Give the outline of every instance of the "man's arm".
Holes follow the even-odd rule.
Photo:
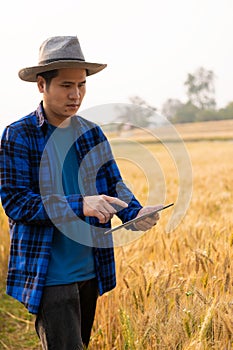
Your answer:
[[[55,222],[62,222],[73,219],[73,215],[83,216],[83,199],[81,195],[60,196],[55,194],[41,197],[40,193],[33,191],[35,185],[31,169],[33,165],[30,161],[30,148],[26,133],[19,129],[14,127],[7,127],[3,134],[1,142],[0,157],[1,187],[1,196],[2,204],[7,215],[14,221],[28,224],[51,225],[51,221]]]

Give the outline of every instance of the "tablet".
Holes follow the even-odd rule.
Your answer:
[[[145,214],[135,218],[127,222],[115,227],[108,230],[103,233],[105,234],[109,234],[123,228],[123,227],[126,228],[129,226],[130,226],[135,223],[142,221],[146,218],[152,216],[156,213],[170,207],[174,205],[174,203],[170,203],[170,204],[163,206],[160,208]]]

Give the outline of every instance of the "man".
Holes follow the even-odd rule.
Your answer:
[[[115,213],[124,222],[151,211],[157,207],[143,207],[124,184],[107,140],[99,126],[76,115],[86,93],[86,77],[102,70],[107,65],[86,62],[77,37],[66,36],[48,38],[40,47],[39,65],[19,70],[19,77],[25,81],[36,82],[39,90],[43,97],[37,110],[6,127],[1,140],[1,194],[2,204],[9,219],[11,235],[11,245],[7,283],[7,293],[24,304],[30,312],[36,314],[36,330],[44,349],[82,349],[88,345],[95,312],[97,296],[114,288],[116,283],[114,257],[111,235],[104,235],[104,231],[111,226],[111,219]],[[154,226],[159,218],[157,214],[136,225],[133,229],[146,230]]]

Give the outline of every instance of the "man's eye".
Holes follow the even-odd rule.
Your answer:
[[[68,84],[62,84],[62,87],[69,88],[71,86]]]

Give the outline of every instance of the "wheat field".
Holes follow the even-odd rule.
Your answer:
[[[188,152],[192,166],[192,193],[189,205],[183,218],[176,228],[169,232],[165,229],[171,210],[162,213],[158,225],[132,242],[115,248],[117,275],[117,287],[112,291],[99,298],[89,349],[94,350],[163,350],[203,350],[207,349],[224,350],[233,349],[233,272],[232,268],[233,252],[233,142],[230,138],[228,141],[216,141],[186,142],[185,146]],[[0,340],[0,349],[40,349],[38,341],[34,333],[33,318],[16,302],[4,295],[4,279],[9,241],[5,217],[1,212],[1,227],[0,260],[2,268],[1,273]],[[147,143],[147,150],[155,156],[163,172],[166,185],[166,201],[176,201],[179,189],[179,180],[175,171],[175,166],[162,144]],[[131,185],[134,192],[141,202],[146,204],[148,188],[145,184],[145,174],[132,162],[120,158],[118,162],[124,178]]]
[[[193,190],[191,202],[185,217],[174,231],[166,233],[164,229],[168,214],[163,213],[158,225],[133,243],[116,249],[116,257],[118,274],[118,286],[115,291],[99,299],[98,310],[93,335],[91,349],[217,349],[233,349],[233,314],[232,269],[233,219],[232,211],[233,207],[233,165],[231,160],[233,155],[232,142],[203,142],[187,144],[193,167]],[[176,186],[171,187],[173,182],[169,177],[174,172],[169,170],[169,163],[164,165],[168,178],[170,199],[176,197]],[[148,146],[158,155],[162,150],[162,145]]]

